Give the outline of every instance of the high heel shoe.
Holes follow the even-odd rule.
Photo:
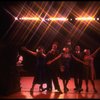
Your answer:
[[[79,93],[83,91],[82,87],[81,89],[80,87],[78,90]]]
[[[62,94],[62,91],[59,89],[57,89],[60,94]]]
[[[65,87],[64,89],[64,93],[67,93],[65,92],[69,91],[69,89]]]
[[[45,90],[41,85],[39,88],[40,93],[41,92],[45,91]]]
[[[30,94],[33,95],[33,89],[31,87],[30,92]]]
[[[39,89],[40,93],[42,90],[42,86],[40,86]]]

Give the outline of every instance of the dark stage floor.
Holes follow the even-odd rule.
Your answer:
[[[54,99],[52,98],[63,99],[67,99],[65,98],[71,99],[69,98],[74,99],[88,98],[91,99],[89,98],[96,99],[100,99],[100,80],[95,80],[95,82],[98,93],[94,93],[92,86],[89,80],[89,90],[88,94],[85,90],[85,83],[83,80],[83,86],[82,84],[83,91],[80,93],[77,92],[72,89],[74,89],[74,85],[73,78],[71,78],[68,84],[69,91],[66,93],[64,93],[63,88],[62,81],[63,80],[59,79],[59,84],[60,82],[61,89],[63,93],[62,94],[58,93],[55,89],[54,91],[54,85],[53,88],[52,92],[46,92],[48,91],[40,92],[39,91],[39,87],[38,83],[37,85],[35,85],[33,93],[33,95],[31,95],[29,91],[31,87],[32,83],[33,77],[21,77],[21,81],[20,79],[21,85],[21,92],[18,92],[5,97],[0,97],[0,98],[13,99],[20,99],[18,98],[26,99],[39,98],[39,99],[43,98]],[[46,87],[46,84],[44,84],[44,87]]]

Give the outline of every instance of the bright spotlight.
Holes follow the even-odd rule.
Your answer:
[[[96,19],[99,20],[99,18]]]
[[[79,17],[74,19],[77,19],[75,20],[86,21],[92,21],[96,19],[92,17]]]
[[[49,20],[54,21],[65,21],[69,19],[65,18],[49,18]]]
[[[40,20],[38,17],[23,17],[18,19],[23,20],[36,20],[34,21],[38,20],[36,21]]]
[[[18,20],[18,17],[15,17],[15,20]]]
[[[45,21],[44,17],[43,19],[42,17],[42,21]]]
[[[72,21],[72,17],[70,20]]]

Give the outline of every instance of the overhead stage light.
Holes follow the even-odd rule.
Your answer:
[[[42,18],[41,17],[42,21],[46,21],[44,20],[46,19]]]
[[[18,19],[23,20],[36,20],[36,21],[41,19],[37,18],[39,17],[22,17]]]
[[[18,17],[15,17],[15,20],[18,20]]]
[[[99,20],[99,18],[96,19]]]
[[[20,20],[33,21],[44,21],[42,22],[47,21],[68,21],[68,20],[68,18],[61,17],[62,18],[55,17],[47,18],[33,17],[19,17],[21,18],[15,17],[15,20]],[[75,18],[75,20],[82,21],[90,21],[99,20],[99,18],[89,17],[79,17]],[[72,17],[71,19],[70,17],[69,20],[72,21],[73,21]]]
[[[86,21],[92,21],[96,19],[93,17],[79,17],[74,19],[77,19],[75,20]]]
[[[65,21],[69,19],[65,18],[50,18],[47,20],[51,21],[49,20],[54,21]]]
[[[74,20],[72,19],[71,17],[70,21]]]

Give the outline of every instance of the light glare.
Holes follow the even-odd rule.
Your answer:
[[[87,20],[91,21],[96,19],[92,17],[79,17],[75,19],[77,20],[84,21],[84,20],[89,21]]]
[[[69,19],[66,18],[49,18],[49,20],[54,21],[58,21],[56,20],[61,21],[65,21]]]
[[[18,20],[18,17],[15,17],[15,20]]]
[[[45,20],[50,21],[67,21],[69,19],[67,18],[63,18],[65,17],[61,18],[56,17],[54,18],[55,17],[48,18],[44,19],[46,18],[33,17],[19,17],[21,18],[15,17],[15,20],[28,20],[41,21],[39,20],[43,21],[47,21]],[[99,18],[89,17],[79,17],[75,18],[75,20],[84,21],[88,21],[99,20]],[[74,19],[70,18],[71,21]]]
[[[21,20],[41,20],[37,17],[21,17],[23,18],[18,18]]]
[[[99,20],[99,18],[96,19]]]

